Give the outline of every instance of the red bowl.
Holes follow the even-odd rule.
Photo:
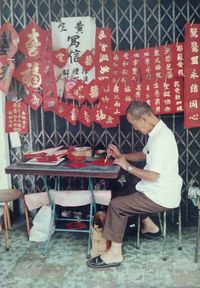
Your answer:
[[[77,156],[70,154],[68,154],[66,155],[69,160],[72,161],[82,161],[86,160],[87,157],[85,156]]]

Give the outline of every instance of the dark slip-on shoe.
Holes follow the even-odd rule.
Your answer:
[[[92,268],[105,268],[116,267],[120,265],[122,263],[120,262],[114,262],[107,264],[101,259],[100,255],[98,256],[93,258],[87,261],[87,265]]]
[[[141,238],[152,239],[160,238],[162,235],[161,231],[159,231],[155,233],[149,233],[151,232],[145,233],[140,233],[140,236]]]

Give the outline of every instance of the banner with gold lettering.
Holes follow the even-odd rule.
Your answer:
[[[40,58],[41,56],[41,54],[44,48],[47,31],[41,28],[40,27],[36,22],[32,21],[19,33],[19,44],[18,46],[20,51],[27,57],[35,58]]]
[[[185,82],[185,88],[184,109],[184,128],[200,127],[200,45],[199,47],[200,41],[200,24],[191,24],[187,23],[185,27],[185,49],[184,53],[185,63],[184,69],[185,79],[184,84]]]
[[[5,105],[5,132],[17,132],[21,134],[25,134],[28,133],[28,122],[29,124],[28,117],[28,108],[26,104],[24,102],[20,101],[18,102],[6,102]]]
[[[40,60],[39,60],[35,58],[27,58],[16,68],[13,75],[27,90],[32,91],[32,90],[35,91],[41,88],[42,83],[42,79],[40,69]]]
[[[58,96],[57,91],[56,80],[54,72],[53,60],[52,51],[52,46],[51,31],[48,31],[47,35],[46,36],[45,47],[42,53],[41,58],[41,65],[40,69],[42,78],[43,100],[43,105],[44,111],[51,111],[52,109],[53,108],[57,106],[58,102]]]

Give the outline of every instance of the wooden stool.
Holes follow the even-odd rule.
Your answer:
[[[5,233],[6,247],[7,252],[9,249],[10,243],[9,241],[8,230],[11,229],[11,224],[9,211],[9,207],[8,203],[15,200],[20,198],[22,193],[20,191],[13,189],[0,189],[0,203],[3,203],[3,216]]]

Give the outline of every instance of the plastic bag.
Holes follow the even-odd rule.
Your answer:
[[[30,231],[29,239],[30,241],[39,242],[46,241],[48,238],[48,236],[53,234],[54,232],[55,226],[52,225],[51,221],[51,217],[53,217],[52,212],[51,206],[49,205],[45,205],[47,206],[42,206],[38,212],[37,213],[33,220],[33,225]]]
[[[96,213],[94,217],[94,223],[92,229],[91,242],[92,240],[92,250],[91,248],[90,254],[92,258],[97,256],[107,251],[110,247],[111,242],[110,241],[105,239],[102,235],[103,231],[103,227],[105,223],[106,214],[107,213],[100,211]]]

